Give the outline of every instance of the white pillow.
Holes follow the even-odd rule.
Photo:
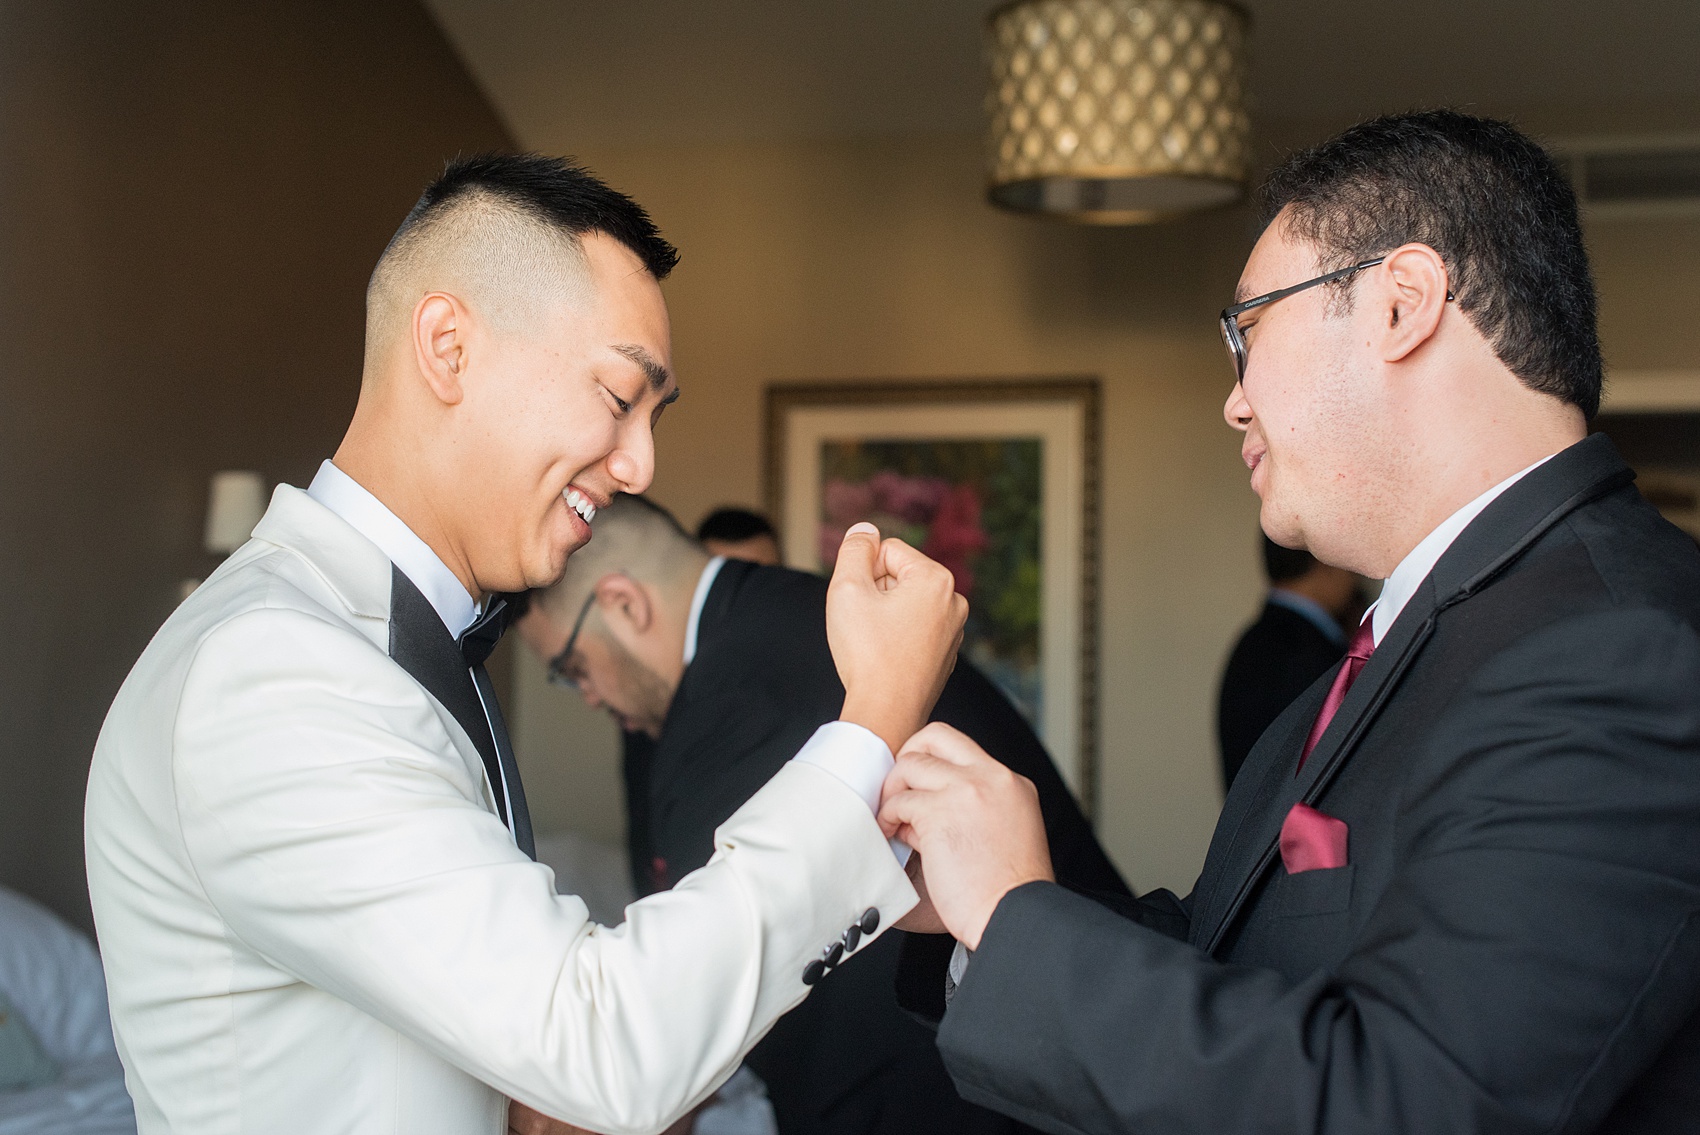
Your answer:
[[[35,902],[5,888],[0,888],[0,985],[53,1060],[62,1067],[117,1055],[111,1031],[102,965],[92,944],[84,935]]]
[[[41,906],[12,891],[0,887],[0,986],[50,1056],[59,1066],[61,1075],[52,1083],[28,1090],[0,1093],[0,1135],[135,1135],[135,1118],[111,1032],[103,974],[97,954],[87,938]]]
[[[4,988],[0,988],[0,1093],[21,1091],[50,1083],[59,1078],[59,1069],[43,1049],[22,1014],[17,1012],[5,994]]]

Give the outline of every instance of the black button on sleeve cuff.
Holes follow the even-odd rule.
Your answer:
[[[872,935],[879,925],[880,917],[878,909],[870,907],[843,934],[841,940],[830,943],[823,949],[821,957],[809,962],[803,971],[802,980],[807,987],[819,982],[829,970],[839,964],[846,955],[855,951],[864,936]]]

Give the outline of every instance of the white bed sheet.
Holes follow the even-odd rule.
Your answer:
[[[34,901],[0,887],[0,986],[63,1073],[55,1083],[23,1092],[0,1092],[0,1135],[135,1135],[135,1120],[111,1032],[103,974],[97,952],[86,937]]]

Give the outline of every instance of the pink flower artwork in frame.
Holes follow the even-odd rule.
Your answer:
[[[963,652],[1006,692],[1033,724],[1040,722],[1044,692],[1039,662],[1040,572],[1041,443],[1037,438],[960,439],[823,441],[821,453],[821,511],[818,532],[820,562],[832,564],[846,528],[859,521],[872,521],[884,535],[901,538],[952,570],[958,591],[970,600],[970,615]]]

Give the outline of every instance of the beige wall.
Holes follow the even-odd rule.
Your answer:
[[[88,762],[100,721],[125,672],[173,604],[177,581],[211,569],[199,546],[209,473],[223,467],[253,468],[300,485],[334,446],[353,404],[361,358],[363,284],[374,260],[421,187],[457,150],[506,146],[506,134],[422,10],[410,0],[370,0],[361,4],[172,2],[5,3],[0,8],[0,294],[6,343],[0,371],[0,594],[7,596],[7,642],[0,654],[0,880],[87,924],[80,815]]]
[[[1700,216],[1659,220],[1602,219],[1588,225],[1589,244],[1600,292],[1601,333],[1609,370],[1688,370],[1700,367],[1700,341],[1685,331],[1689,310],[1700,304]]]
[[[973,138],[646,147],[582,152],[591,166],[642,201],[684,251],[681,266],[666,286],[684,397],[661,424],[656,495],[690,524],[716,503],[761,501],[763,386],[770,381],[1096,374],[1105,383],[1100,836],[1135,886],[1188,888],[1200,864],[1220,802],[1212,710],[1219,668],[1238,629],[1260,602],[1255,500],[1220,412],[1231,375],[1212,322],[1233,286],[1253,234],[1248,211],[1237,210],[1152,228],[1093,229],[1004,216],[981,204],[980,144]],[[1620,367],[1695,366],[1694,338],[1676,333],[1700,284],[1700,220],[1595,225],[1590,234],[1599,268],[1608,352]],[[611,727],[578,711],[526,660],[515,684],[516,735],[530,782],[555,786],[532,796],[541,827],[571,826],[616,838],[620,810]],[[531,771],[566,752],[571,737],[574,763]],[[1295,140],[1324,134],[1287,129]]]

